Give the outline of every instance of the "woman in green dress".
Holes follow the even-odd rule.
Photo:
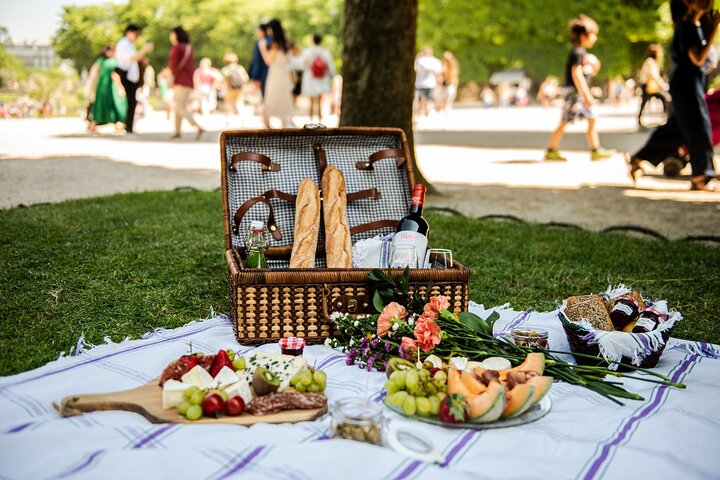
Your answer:
[[[96,75],[98,79],[95,94],[95,100],[92,108],[90,130],[93,131],[97,125],[112,124],[125,121],[127,110],[127,101],[120,77],[115,71],[117,65],[114,58],[115,48],[114,44],[109,44],[104,48],[102,53],[91,69],[90,76]]]

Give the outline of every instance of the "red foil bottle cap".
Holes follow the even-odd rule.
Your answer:
[[[414,187],[412,196],[411,205],[416,205],[423,206],[425,198],[426,192],[426,186],[421,184],[416,184]]]

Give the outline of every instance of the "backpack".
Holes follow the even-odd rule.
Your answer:
[[[326,76],[328,69],[328,64],[322,56],[317,56],[312,63],[310,68],[312,76],[315,78],[320,79],[324,78]]]
[[[230,88],[234,89],[238,89],[242,88],[246,81],[246,79],[241,70],[241,69],[236,67],[230,69],[228,81],[229,81]]]

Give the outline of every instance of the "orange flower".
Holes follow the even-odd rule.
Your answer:
[[[391,327],[391,323],[393,320],[398,321],[404,320],[407,316],[407,312],[405,308],[396,302],[391,302],[384,308],[378,319],[377,328],[377,335],[380,337],[388,333]]]
[[[435,296],[430,298],[429,302],[425,305],[424,309],[424,313],[434,312],[435,314],[439,314],[442,309],[449,309],[450,305],[448,299],[444,296]]]
[[[401,345],[405,351],[405,352],[410,353],[414,352],[417,348],[417,344],[416,344],[415,340],[412,339],[408,337],[402,337],[401,341]]]
[[[423,314],[416,320],[414,332],[415,338],[422,351],[431,351],[441,341],[440,328],[431,316]]]

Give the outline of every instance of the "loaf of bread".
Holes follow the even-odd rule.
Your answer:
[[[294,225],[294,240],[290,262],[290,268],[311,268],[315,267],[315,261],[320,223],[320,202],[318,186],[314,180],[306,178],[299,184],[296,202]]]
[[[571,321],[587,320],[595,329],[611,331],[615,330],[608,312],[602,299],[599,295],[587,295],[578,297],[570,297],[564,312],[567,318]]]
[[[350,231],[347,216],[347,205],[346,186],[343,172],[332,166],[328,166],[324,171],[322,179],[323,203],[323,214],[325,230],[325,244],[327,264],[327,268],[352,268],[352,247]]]

